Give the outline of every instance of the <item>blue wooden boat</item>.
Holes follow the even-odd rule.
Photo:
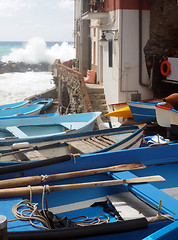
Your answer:
[[[65,156],[45,161],[21,164],[16,166],[11,166],[0,168],[0,179],[5,181],[0,183],[0,212],[7,217],[8,223],[7,227],[9,239],[43,239],[127,239],[140,240],[150,235],[167,226],[173,221],[178,221],[178,193],[177,189],[178,185],[177,179],[178,163],[178,144],[172,144],[172,145],[149,148],[143,148],[127,150],[76,157],[75,159],[69,156]],[[12,212],[12,207],[15,213],[20,212],[25,208],[30,199],[31,192],[32,206],[37,206],[38,210],[43,210],[47,216],[51,215],[50,222],[52,229],[46,230],[34,226],[28,221],[20,220],[12,221],[15,217]],[[147,168],[139,168],[132,169],[130,163],[142,162]],[[109,168],[119,164],[129,164],[129,168],[125,172],[125,168],[115,167],[116,170]],[[58,175],[51,176],[51,174],[65,173],[65,179]],[[154,182],[157,174],[165,178]],[[84,170],[95,169],[90,174]],[[35,223],[42,227],[43,223],[35,221]],[[20,202],[26,205],[21,208]],[[88,224],[92,222],[96,220],[95,224]],[[87,218],[91,220],[81,221]],[[62,225],[62,228],[54,228]],[[47,181],[44,186],[45,179]],[[78,173],[79,170],[83,172]]]
[[[151,101],[153,102],[145,101],[137,102],[131,101],[127,101],[127,103],[131,111],[133,117],[136,122],[140,123],[144,123],[155,122],[156,120],[156,109],[155,104],[158,104],[161,100],[159,101]]]
[[[22,142],[41,142],[46,141],[57,140],[62,139],[64,135],[68,135],[74,133],[92,131],[95,123],[98,116],[100,116],[101,112],[89,112],[85,113],[74,114],[64,115],[55,115],[51,116],[47,115],[38,116],[13,118],[9,119],[0,119],[0,146],[12,145],[13,143]],[[38,107],[36,106],[30,106],[33,107]]]
[[[15,164],[35,160],[42,160],[53,157],[56,157],[68,154],[92,154],[96,153],[114,151],[126,149],[137,148],[141,145],[143,137],[143,133],[145,124],[138,126],[130,125],[132,126],[121,126],[118,128],[114,128],[102,130],[97,130],[88,132],[76,133],[64,136],[58,140],[54,141],[50,141],[34,143],[22,143],[22,142],[14,144],[5,148],[1,150],[0,162],[0,166],[4,165]]]
[[[8,104],[0,105],[0,110],[4,110],[18,108],[30,106],[37,105],[37,104],[41,104],[43,105],[42,109],[43,111],[47,109],[49,107],[50,107],[53,101],[53,99],[51,98],[48,99],[44,98],[40,98],[33,101],[27,100],[26,100],[18,102]]]
[[[4,121],[8,121],[7,118],[12,118],[20,116],[26,116],[35,115],[39,114],[41,110],[43,107],[43,105],[42,104],[38,104],[38,105],[23,107],[9,109],[5,109],[0,111],[0,119],[7,119]]]
[[[40,98],[38,99],[37,99],[29,103],[29,105],[33,106],[34,105],[39,104],[43,104],[44,105],[42,109],[42,111],[44,111],[52,105],[53,99],[54,98],[45,99],[47,98]]]
[[[166,226],[159,230],[147,237],[142,240],[164,240],[168,239],[173,240],[177,240],[178,232],[178,221],[176,221]]]
[[[15,102],[17,103],[12,103],[8,104],[0,105],[0,110],[11,109],[15,108],[24,107],[28,105],[29,101],[30,100],[24,100],[26,101]]]

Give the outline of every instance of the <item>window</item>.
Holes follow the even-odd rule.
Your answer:
[[[112,40],[108,40],[108,45],[109,59],[109,67],[113,67],[113,41]]]

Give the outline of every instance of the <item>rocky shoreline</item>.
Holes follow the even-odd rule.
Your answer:
[[[23,72],[32,71],[37,72],[52,71],[52,65],[51,65],[47,63],[31,64],[27,64],[23,62],[10,62],[10,61],[6,63],[1,61],[0,62],[0,74],[6,73],[17,72]]]

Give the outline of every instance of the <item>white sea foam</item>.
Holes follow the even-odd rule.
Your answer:
[[[29,97],[35,94],[39,94],[43,91],[52,88],[54,85],[52,78],[51,72],[32,72],[20,73],[14,72],[16,73],[10,73],[0,74],[0,86],[1,84],[0,91],[0,97],[1,95],[0,101],[0,105],[10,103],[19,102],[17,101],[22,101],[24,98]]]
[[[54,60],[59,58],[62,62],[71,59],[75,58],[75,50],[73,46],[66,42],[64,42],[60,45],[56,43],[52,47],[48,48],[46,43],[43,38],[37,37],[33,37],[35,38],[30,39],[24,46],[23,48],[12,48],[10,54],[3,56],[1,60],[4,62],[12,61],[13,62],[23,62],[31,64],[37,64],[43,62],[50,63],[48,64],[53,64]]]

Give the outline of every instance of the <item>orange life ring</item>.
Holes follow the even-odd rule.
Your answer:
[[[165,60],[161,63],[160,70],[162,75],[165,76],[169,75],[171,71],[171,67],[169,62]],[[166,72],[164,67],[164,66],[166,66]]]

